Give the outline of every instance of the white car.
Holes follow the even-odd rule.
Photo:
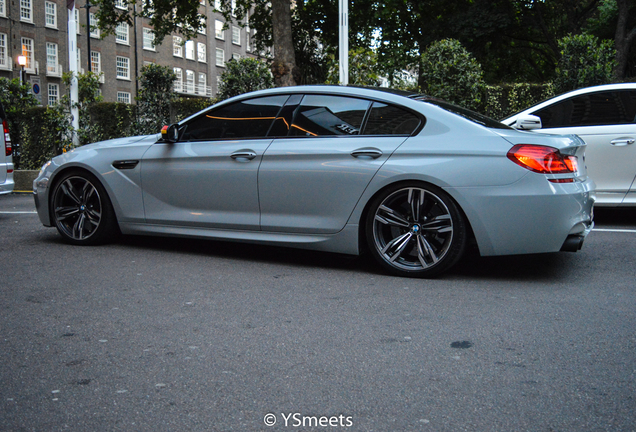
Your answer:
[[[0,136],[0,194],[7,194],[12,192],[14,188],[12,153],[12,147],[6,115],[2,105],[0,102],[0,122],[2,126],[2,133]]]
[[[625,83],[590,87],[577,90],[550,99],[503,120],[502,123],[523,130],[554,134],[576,134],[587,143],[586,156],[587,173],[596,183],[596,206],[636,206],[636,83]]]

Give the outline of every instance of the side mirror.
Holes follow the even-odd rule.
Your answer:
[[[512,126],[517,129],[521,130],[525,130],[542,129],[542,123],[540,117],[533,115],[525,115],[518,117]]]
[[[161,136],[164,142],[173,143],[178,141],[178,125],[176,124],[172,124],[170,125],[165,125],[161,130]]]

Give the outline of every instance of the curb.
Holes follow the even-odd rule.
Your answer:
[[[37,176],[39,172],[38,170],[15,170],[13,174],[14,182],[14,193],[33,193],[33,182]]]

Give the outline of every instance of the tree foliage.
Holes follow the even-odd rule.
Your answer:
[[[349,84],[363,86],[380,86],[380,78],[377,54],[372,50],[363,48],[349,49]],[[340,79],[339,74],[339,62],[334,55],[329,55],[329,68],[327,78],[325,84],[338,84]]]
[[[171,68],[151,63],[143,67],[139,79],[139,90],[136,98],[138,111],[137,134],[151,134],[158,133],[163,126],[170,123],[170,104],[176,97],[173,88],[173,84],[176,79],[176,76]]]
[[[555,88],[557,92],[561,93],[583,87],[611,83],[613,71],[616,64],[615,53],[612,40],[600,41],[594,36],[590,35],[573,35],[565,37],[557,42],[562,53],[556,71]]]
[[[483,73],[480,65],[462,45],[458,40],[446,39],[430,45],[422,56],[422,68],[421,75],[423,84],[422,91],[427,94],[470,109],[475,109],[480,106],[484,87]]]
[[[273,87],[273,78],[267,66],[264,62],[258,60],[247,58],[237,60],[233,59],[226,62],[226,68],[221,76],[221,80],[217,97],[222,100],[248,92],[265,89]]]
[[[91,120],[89,110],[93,104],[101,102],[103,98],[100,91],[99,75],[90,71],[87,72],[77,74],[78,86],[78,101],[72,107],[70,99],[68,94],[63,97],[61,103],[66,108],[67,115],[71,108],[78,108],[79,116],[79,128],[76,132],[79,140],[79,145],[84,145],[102,139],[96,126]],[[62,80],[69,89],[73,75],[73,72],[67,72],[63,74]],[[64,150],[67,150],[71,148],[70,142],[65,145]]]

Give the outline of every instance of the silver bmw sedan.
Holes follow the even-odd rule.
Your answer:
[[[471,243],[485,256],[579,250],[593,225],[594,184],[586,175],[584,142],[576,136],[541,135],[517,130],[470,111],[425,97],[361,88],[333,86],[297,86],[259,91],[223,101],[176,124],[164,127],[161,134],[124,138],[87,145],[56,157],[45,164],[34,183],[35,201],[42,224],[57,228],[64,241],[78,245],[92,245],[109,241],[118,233],[205,238],[278,245],[356,255],[366,250],[387,271],[400,276],[433,277],[453,267]]]

